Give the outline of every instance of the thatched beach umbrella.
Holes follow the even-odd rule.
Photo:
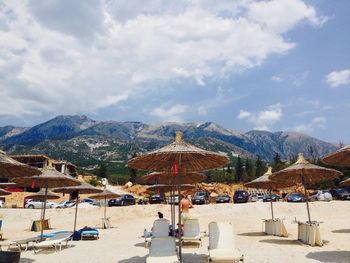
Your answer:
[[[74,193],[76,196],[75,219],[74,220],[74,233],[76,230],[77,215],[78,207],[78,202],[79,194],[94,194],[103,192],[103,190],[97,188],[87,183],[84,182],[77,186],[73,186],[57,188],[53,189],[53,192],[60,193],[65,193],[70,194]]]
[[[32,176],[41,174],[41,171],[38,169],[22,163],[17,161],[10,157],[4,152],[0,150],[0,178],[11,178],[27,176]]]
[[[284,169],[280,171],[276,172],[269,176],[270,179],[277,182],[287,186],[293,186],[299,183],[303,183],[306,198],[306,202],[309,222],[311,223],[311,218],[309,209],[309,205],[307,195],[306,185],[314,184],[319,182],[328,180],[332,180],[342,175],[342,173],[336,170],[322,167],[310,163],[304,159],[303,154],[300,153],[297,162]]]
[[[323,162],[327,164],[341,166],[350,166],[350,145],[349,145],[342,148],[335,152],[328,155],[322,159]]]
[[[44,201],[41,210],[41,217],[39,218],[42,218],[44,206],[46,206],[46,200],[50,200],[59,199],[60,197],[60,196],[55,194],[49,190],[48,189],[47,194],[45,189],[41,189],[40,191],[30,195],[26,196],[26,198],[28,198],[40,200],[42,201],[45,200],[45,204]]]
[[[183,141],[181,132],[176,132],[176,138],[174,142],[157,150],[134,158],[128,161],[128,166],[135,169],[140,169],[154,171],[159,171],[169,173],[173,173],[179,175],[183,174],[185,175],[190,172],[195,172],[217,168],[225,166],[230,161],[226,155],[214,152],[204,150]],[[181,186],[182,182],[180,176],[176,176],[176,183],[178,186],[178,192],[180,197]],[[179,232],[181,232],[181,215],[180,204],[179,207]],[[181,253],[181,239],[179,245],[179,252],[180,262],[182,262]]]
[[[104,222],[106,222],[106,215],[107,199],[115,198],[120,197],[120,195],[109,190],[105,189],[104,191],[95,195],[89,196],[89,198],[96,199],[96,200],[100,200],[104,199]],[[102,226],[105,227],[105,226],[106,225]]]
[[[45,189],[41,189],[41,190],[35,193],[31,194],[25,197],[28,198],[40,200],[45,200],[43,199],[50,200],[59,199],[60,197],[60,196],[56,194],[49,190],[48,189],[47,194],[45,194],[46,190]]]
[[[272,175],[272,167],[268,167],[268,171],[266,173],[259,177],[243,185],[246,187],[261,189],[266,189],[270,190],[270,195],[272,194],[272,190],[275,189],[281,188],[285,188],[286,187],[281,184],[278,184],[278,183],[269,179],[269,176]],[[271,208],[272,219],[274,219],[273,205],[272,198],[270,198],[270,202]]]
[[[350,178],[347,179],[342,181],[341,181],[339,185],[343,187],[349,187],[350,185]]]
[[[9,195],[12,193],[1,188],[0,189],[0,196],[4,196]]]
[[[166,184],[171,185],[169,184],[174,184],[176,178],[175,174],[171,173],[159,172],[153,172],[151,173],[146,175],[141,178],[147,183],[154,184]],[[204,175],[202,173],[194,172],[190,172],[185,175],[183,174],[179,174],[178,176],[181,183],[186,184],[200,183],[201,182],[205,179]]]
[[[46,197],[48,192],[48,188],[60,187],[67,186],[74,186],[82,184],[77,180],[71,177],[59,172],[52,167],[50,162],[49,165],[41,170],[42,174],[41,175],[37,175],[30,177],[20,177],[12,179],[12,181],[21,186],[29,186],[36,187],[45,188],[45,193],[44,197],[43,202],[46,203]],[[44,205],[43,215],[41,221],[43,226],[43,222],[45,218],[46,205]],[[43,237],[43,227],[41,229],[41,240]]]
[[[147,187],[147,190],[151,190],[161,189],[165,191],[163,192],[171,192],[173,188],[173,186],[171,185],[159,184],[155,184],[157,185],[152,185]],[[196,187],[194,185],[186,184],[182,184],[181,186],[181,190],[183,191],[190,190]]]

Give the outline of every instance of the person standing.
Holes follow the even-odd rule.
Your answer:
[[[181,214],[181,218],[182,224],[184,224],[186,220],[190,218],[189,211],[190,208],[193,208],[193,206],[192,202],[185,196],[183,194],[180,202]]]

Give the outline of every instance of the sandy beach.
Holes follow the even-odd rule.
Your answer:
[[[290,235],[288,238],[283,238],[264,235],[262,231],[262,219],[270,217],[270,207],[268,203],[261,202],[242,204],[213,204],[196,206],[191,210],[192,216],[200,219],[201,229],[205,232],[210,221],[229,221],[234,225],[236,242],[237,246],[245,256],[245,262],[259,262],[263,263],[284,262],[329,262],[346,263],[350,262],[350,245],[349,241],[350,229],[349,219],[350,215],[349,202],[343,201],[332,201],[330,202],[314,202],[310,204],[311,214],[313,220],[321,221],[321,235],[325,243],[324,247],[311,247],[297,241],[297,224],[291,222],[296,219],[303,221],[307,216],[304,202],[300,204],[280,202],[275,204],[275,217],[285,218],[285,224]],[[22,252],[20,263],[33,262],[37,263],[52,262],[108,262],[133,263],[144,262],[148,253],[148,249],[144,248],[144,241],[141,236],[145,228],[150,229],[158,211],[162,211],[166,217],[170,218],[170,205],[138,205],[126,207],[112,207],[108,209],[107,213],[114,228],[105,230],[100,229],[100,239],[95,241],[72,241],[72,247],[59,252],[45,251],[35,255],[33,251]],[[28,230],[32,219],[39,219],[41,210],[19,209],[1,209],[0,214],[4,221],[2,230],[5,240],[0,243],[5,244],[12,240],[27,238],[37,234]],[[66,209],[48,209],[47,214],[53,229],[46,232],[52,232],[60,230],[71,230],[73,226],[74,207]],[[81,228],[85,226],[99,227],[103,211],[101,207],[79,208],[77,227]],[[206,262],[208,239],[206,236],[201,247],[185,247],[183,251],[184,262]]]

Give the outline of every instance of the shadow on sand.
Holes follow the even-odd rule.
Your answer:
[[[142,242],[134,244],[135,247],[142,247],[147,248],[145,246],[145,242]]]
[[[203,263],[207,263],[207,255],[203,254],[184,253],[182,254],[183,262],[183,263],[190,262]],[[117,262],[120,263],[142,263],[146,262],[146,260],[147,256],[142,257],[136,256],[126,259],[124,259]]]
[[[317,260],[320,262],[335,263],[349,263],[350,261],[350,251],[322,251],[318,252],[311,252],[306,255],[306,258]]]
[[[303,245],[300,241],[296,240],[279,239],[278,239],[267,239],[263,240],[259,240],[259,242],[264,243],[274,244],[281,245],[296,245],[301,246]]]
[[[31,263],[36,261],[34,259],[24,258],[21,257],[19,261],[19,263]]]
[[[241,233],[237,235],[244,236],[248,236],[255,237],[266,236],[268,235],[264,232],[248,232],[244,233]]]
[[[337,230],[334,230],[331,232],[336,233],[350,233],[350,229],[341,229]]]

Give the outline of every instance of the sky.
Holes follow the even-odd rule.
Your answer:
[[[92,0],[77,1],[65,0],[0,0],[0,125],[32,126],[58,115],[84,114],[96,120],[137,121],[148,123],[175,122],[214,122],[226,128],[244,132],[254,129],[273,131],[297,131],[334,143],[350,143],[350,26],[350,0],[267,0],[263,1],[241,0],[179,0],[175,1],[149,0],[130,1]]]

